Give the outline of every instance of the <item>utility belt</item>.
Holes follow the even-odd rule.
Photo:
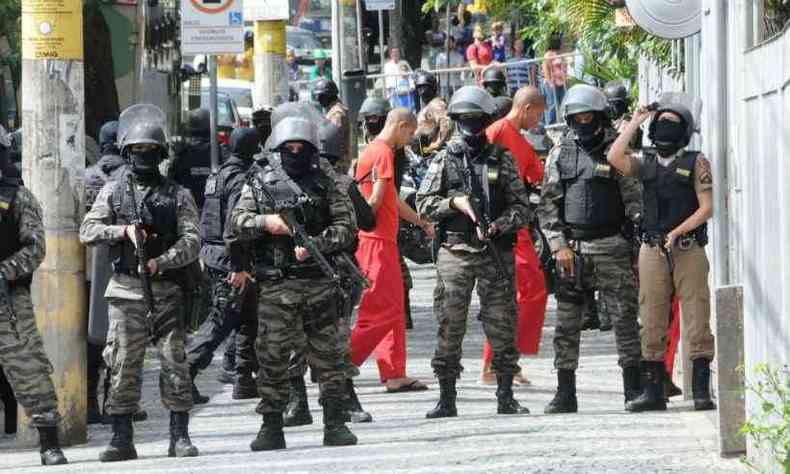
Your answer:
[[[272,282],[287,279],[322,279],[327,277],[318,266],[305,266],[286,268],[276,268],[260,265],[256,265],[254,271],[256,280],[261,281],[268,281]]]
[[[583,241],[596,240],[622,234],[622,224],[620,223],[605,226],[588,228],[576,227],[569,225],[565,233],[568,240]]]
[[[483,249],[487,244],[479,240],[476,230],[472,229],[473,230],[465,232],[449,231],[443,232],[443,243],[450,245],[468,245],[472,247]],[[509,234],[494,238],[493,241],[498,248],[504,250],[512,250],[516,242],[516,236],[513,234]]]
[[[22,277],[12,281],[8,280],[6,282],[9,289],[13,290],[17,288],[24,288],[29,289],[31,285],[32,281],[32,275],[28,275],[30,276]]]
[[[696,230],[679,236],[675,241],[675,246],[681,250],[689,250],[693,245],[695,243],[701,247],[704,247],[707,243],[707,236],[703,233]],[[650,247],[656,247],[663,248],[666,242],[667,234],[658,232],[644,232],[641,239],[643,243]]]

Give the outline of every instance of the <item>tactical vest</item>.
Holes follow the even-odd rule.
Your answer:
[[[147,235],[145,247],[148,258],[153,259],[165,253],[178,239],[178,226],[177,199],[178,185],[170,179],[162,178],[160,182],[149,190],[144,196],[138,197],[137,202],[140,207],[140,213]],[[127,175],[125,172],[117,181],[111,199],[114,225],[129,225],[133,220],[134,215],[127,189]],[[133,275],[137,274],[137,260],[134,246],[130,240],[126,239],[111,246],[111,258],[115,272]],[[174,279],[174,272],[166,272],[161,276],[165,279]]]
[[[489,192],[489,214],[492,222],[504,212],[506,206],[504,188],[509,184],[501,182],[499,170],[505,150],[497,145],[487,145],[485,149],[473,160],[473,164],[487,164],[487,174],[480,182],[484,187],[487,180]],[[471,195],[471,175],[464,156],[463,146],[448,146],[446,161],[448,196],[457,195]],[[459,235],[466,235],[466,242],[474,245],[477,240],[475,226],[467,216],[457,212],[454,216],[444,221],[442,225],[442,233],[451,233]]]
[[[85,201],[86,209],[89,211],[94,203],[99,193],[107,181],[112,180],[114,176],[118,174],[117,171],[122,165],[111,169],[109,174],[107,174],[102,166],[105,156],[110,157],[112,156],[105,155],[95,164],[86,171],[85,180]]]
[[[178,153],[176,157],[173,179],[179,184],[190,191],[200,212],[204,204],[204,192],[207,179],[211,172],[211,161],[210,142],[195,141],[184,146]]]
[[[303,206],[304,214],[297,213],[296,218],[310,236],[319,236],[331,223],[331,211],[328,196],[335,183],[321,171],[315,171],[293,181],[310,199],[310,203]],[[260,215],[266,214],[294,202],[295,192],[287,183],[288,177],[279,165],[268,164],[251,182]],[[311,258],[303,263],[297,262],[294,254],[295,248],[294,239],[290,236],[277,236],[267,234],[256,248],[255,257],[256,265],[268,268],[294,270],[319,267]]]
[[[14,209],[16,196],[20,185],[16,180],[7,178],[0,178],[0,237],[0,261],[4,261],[9,258],[22,249],[23,245],[19,237],[19,224],[14,215]],[[14,285],[29,285],[33,276],[29,275],[13,282]]]
[[[660,165],[656,154],[652,151],[645,151],[643,162],[640,167],[640,179],[643,184],[643,230],[648,233],[665,234],[674,229],[698,210],[699,204],[694,183],[695,178],[694,171],[698,152],[687,151],[677,157],[666,167]],[[694,232],[700,245],[705,245],[707,241],[707,225],[702,225]]]
[[[625,209],[618,182],[616,169],[602,159],[593,158],[572,139],[565,136],[561,142],[561,150],[558,159],[559,172],[564,192],[561,219],[569,227],[570,237],[578,239],[594,239],[612,236],[620,233],[625,217]]]
[[[217,173],[210,175],[206,182],[205,193],[205,201],[200,223],[201,229],[201,234],[204,244],[224,245],[223,233],[227,215],[226,184],[239,174],[247,173],[247,168],[242,160],[237,158],[232,158],[222,165]]]

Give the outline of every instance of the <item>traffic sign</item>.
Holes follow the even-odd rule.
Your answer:
[[[395,10],[395,0],[365,0],[365,5],[367,11]]]
[[[244,52],[244,21],[242,0],[181,0],[181,47],[183,55],[216,54],[238,54]]]
[[[264,21],[287,20],[290,18],[289,5],[289,0],[244,0],[244,16],[247,21]]]

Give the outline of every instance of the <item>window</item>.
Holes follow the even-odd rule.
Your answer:
[[[771,39],[782,33],[789,22],[790,24],[790,1],[786,0],[755,0],[751,9],[752,18],[753,44],[758,44]]]

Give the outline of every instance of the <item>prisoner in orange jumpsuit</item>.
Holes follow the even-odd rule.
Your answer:
[[[517,346],[522,354],[537,354],[542,334],[547,299],[548,295],[540,262],[535,250],[529,228],[523,228],[518,232],[515,250],[515,267],[518,313]],[[543,181],[543,166],[531,144],[521,135],[521,130],[527,130],[536,126],[539,122],[545,110],[545,101],[539,90],[531,85],[518,90],[514,97],[512,109],[507,115],[490,126],[486,131],[489,142],[502,146],[510,151],[514,157],[520,175],[528,187],[537,185]],[[493,355],[490,344],[486,340],[483,357],[483,371],[481,375],[481,383],[492,384],[496,383],[495,375],[489,370]],[[522,374],[515,378],[516,382],[527,383],[526,377]]]

